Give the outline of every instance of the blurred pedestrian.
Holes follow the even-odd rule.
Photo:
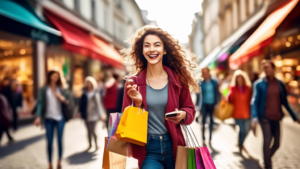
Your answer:
[[[117,75],[116,73],[115,78],[117,82],[118,92],[117,98],[117,102],[115,110],[115,112],[122,112],[123,97],[124,95],[124,86],[126,81],[124,80],[124,76],[120,75]]]
[[[193,122],[195,114],[195,108],[191,98],[189,86],[196,91],[198,86],[193,76],[193,64],[186,59],[187,55],[175,39],[168,33],[159,28],[151,26],[145,26],[138,31],[136,36],[133,37],[134,40],[131,48],[125,51],[126,58],[132,65],[131,77],[126,81],[122,110],[133,103],[137,107],[144,108],[149,112],[148,119],[148,144],[144,147],[132,144],[132,156],[138,160],[139,168],[144,169],[156,169],[160,168],[171,169],[175,169],[175,162],[177,151],[177,146],[185,146],[184,139],[180,126],[180,122],[188,125]],[[174,117],[166,117],[165,113],[173,112]]]
[[[54,128],[58,129],[57,130],[58,150],[58,156],[57,169],[61,169],[61,163],[63,148],[63,132],[65,123],[68,119],[67,117],[67,113],[63,107],[64,105],[68,104],[66,92],[62,89],[62,82],[60,78],[59,72],[55,71],[49,71],[47,74],[46,84],[40,89],[38,98],[37,109],[37,117],[34,122],[35,125],[38,126],[41,124],[41,120],[43,120],[46,129],[47,145],[48,160],[49,164],[49,169],[52,169],[52,149],[54,132]]]
[[[275,76],[275,72],[276,68],[274,63],[270,60],[264,60],[262,63],[263,69],[266,77],[260,79],[255,82],[252,100],[251,114],[252,118],[252,124],[253,128],[256,128],[257,124],[260,123],[262,129],[263,135],[263,149],[265,168],[270,169],[272,168],[272,163],[271,159],[280,146],[280,121],[283,117],[283,111],[281,107],[283,105],[289,113],[294,121],[300,124],[300,121],[290,107],[287,100],[287,93],[284,84],[279,80]],[[271,145],[272,139],[273,141],[272,147]]]
[[[0,93],[4,95],[6,97],[7,94],[5,93],[8,92],[9,85],[10,83],[10,79],[8,77],[4,77],[2,80],[0,88]]]
[[[236,123],[239,127],[238,144],[239,148],[241,154],[243,149],[244,151],[245,149],[243,145],[245,139],[251,127],[250,114],[250,105],[252,92],[251,87],[251,83],[246,73],[240,70],[236,70],[232,78],[231,87],[230,93],[228,98],[229,102],[233,105],[233,119],[234,117]]]
[[[0,146],[1,144],[1,143],[3,132],[5,132],[9,140],[9,143],[11,143],[15,140],[11,137],[9,130],[10,125],[11,127],[12,121],[12,117],[11,110],[9,106],[9,104],[5,96],[1,94],[0,95],[0,128]]]
[[[114,113],[117,105],[118,89],[117,81],[116,80],[113,75],[113,69],[111,68],[110,67],[107,71],[107,79],[105,83],[106,90],[105,93],[103,100],[104,106],[106,109],[107,117],[106,126],[108,130],[108,125],[110,113]]]
[[[8,90],[8,101],[12,110],[13,114],[13,129],[16,131],[18,128],[18,113],[20,109],[22,109],[23,96],[22,95],[21,91],[19,89],[19,84],[17,80],[16,79],[12,79],[10,82],[10,84]]]
[[[93,77],[89,76],[85,78],[85,83],[84,88],[83,95],[81,96],[79,109],[81,116],[81,117],[85,122],[87,130],[89,146],[88,146],[87,150],[91,149],[92,145],[92,138],[94,139],[95,143],[96,150],[98,150],[98,146],[97,137],[95,130],[98,119],[99,120],[105,121],[106,112],[105,112],[104,108],[96,80]],[[102,115],[105,114],[105,116]]]
[[[250,75],[251,84],[253,85],[255,81],[259,79],[259,74],[256,72],[252,72]]]
[[[220,99],[220,94],[217,81],[211,78],[210,71],[208,68],[203,68],[202,71],[203,82],[202,82],[200,88],[201,86],[202,100],[202,104],[200,112],[202,113],[202,136],[204,146],[205,144],[205,128],[207,116],[209,116],[210,120],[209,127],[209,144],[211,147],[212,133],[214,121],[213,118],[213,113],[216,105],[219,103]]]

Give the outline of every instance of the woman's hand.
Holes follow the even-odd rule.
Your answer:
[[[141,107],[142,103],[142,96],[139,92],[139,91],[136,90],[137,86],[138,85],[128,85],[127,87],[128,91],[127,93],[128,95],[133,101],[136,107]]]
[[[39,126],[41,122],[40,117],[37,117],[34,122],[34,125]]]
[[[179,124],[181,121],[186,119],[186,112],[184,111],[178,111],[178,109],[175,109],[175,111],[176,111],[180,114],[174,117],[166,117],[166,120],[170,121],[176,124]]]

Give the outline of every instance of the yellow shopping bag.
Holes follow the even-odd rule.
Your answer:
[[[231,104],[225,100],[222,100],[217,108],[214,112],[214,116],[219,119],[223,121],[227,119],[232,117],[233,113],[233,108],[232,104]]]
[[[143,109],[132,106],[126,107],[123,113],[119,124],[115,135],[116,136],[118,140],[122,140],[131,143],[138,145],[143,146],[147,143],[147,138],[148,118],[148,112]]]

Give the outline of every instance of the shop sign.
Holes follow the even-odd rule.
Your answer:
[[[49,42],[49,38],[48,34],[41,30],[36,29],[32,29],[31,32],[31,38],[41,40],[47,43]]]

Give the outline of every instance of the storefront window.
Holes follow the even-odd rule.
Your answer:
[[[33,63],[31,41],[29,40],[18,40],[18,41],[14,39],[14,41],[5,39],[6,40],[0,39],[0,78],[1,82],[4,78],[9,78],[10,80],[15,79],[19,82],[20,86],[18,92],[21,92],[23,96],[23,105],[21,109],[19,109],[19,118],[23,118],[31,116],[31,112],[35,104],[34,91],[33,89],[34,85]]]

